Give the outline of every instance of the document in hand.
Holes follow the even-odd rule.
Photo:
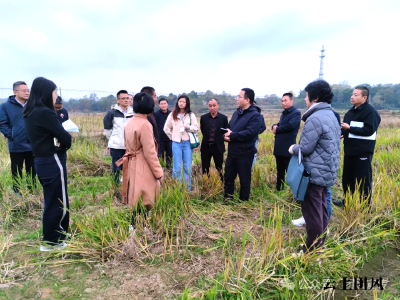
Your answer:
[[[370,136],[364,136],[356,135],[351,133],[350,132],[348,137],[351,138],[361,139],[368,140],[376,140],[376,131]],[[363,128],[364,126],[364,122],[351,121],[350,123],[350,127],[354,127]]]
[[[79,133],[79,129],[77,125],[72,121],[69,118],[68,120],[62,123],[63,128],[67,131],[70,132],[74,132]]]

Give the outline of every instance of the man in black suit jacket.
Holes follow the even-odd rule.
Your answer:
[[[220,175],[222,182],[223,180],[222,169],[223,159],[223,155],[225,151],[224,139],[224,135],[220,132],[220,128],[227,128],[228,124],[228,120],[226,116],[218,112],[219,105],[217,99],[213,98],[208,101],[208,105],[209,113],[202,115],[200,121],[200,127],[203,137],[203,138],[200,150],[201,152],[202,168],[203,174],[209,174],[209,171],[211,159],[213,157],[216,168]]]

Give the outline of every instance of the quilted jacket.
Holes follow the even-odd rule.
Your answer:
[[[341,130],[336,117],[333,112],[330,104],[324,103],[315,104],[304,114],[302,119],[305,123],[300,138],[299,145],[293,146],[293,153],[297,155],[300,148],[303,158],[304,167],[309,170],[311,174],[310,179],[311,183],[321,186],[332,186],[335,182],[339,167],[340,151],[340,140]]]

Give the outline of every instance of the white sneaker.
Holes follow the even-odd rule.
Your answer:
[[[330,231],[328,227],[327,230],[326,235],[329,235],[330,233]]]
[[[296,226],[300,227],[306,224],[304,217],[303,216],[297,219],[293,220],[292,219],[292,223],[295,227]]]
[[[130,233],[134,231],[134,226],[130,224],[129,227],[129,231]]]
[[[52,246],[53,245],[40,245],[40,251],[45,252],[47,252],[55,250],[60,250],[68,246],[68,244],[64,242],[61,242],[60,244]]]

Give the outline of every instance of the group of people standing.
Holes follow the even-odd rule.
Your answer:
[[[24,81],[15,82],[13,86],[14,95],[9,97],[7,101],[0,106],[0,130],[7,139],[10,154],[14,193],[21,197],[20,183],[22,175],[23,166],[25,162],[28,189],[33,190],[36,183],[36,173],[43,188],[44,200],[43,223],[43,241],[39,251],[49,251],[66,247],[65,241],[68,237],[69,221],[69,205],[67,187],[66,152],[71,146],[72,139],[70,134],[63,128],[62,123],[68,119],[68,113],[62,106],[62,100],[57,94],[57,86],[51,81],[42,77],[38,77],[33,82],[30,90]]]
[[[192,189],[191,173],[193,149],[198,146],[196,137],[200,130],[203,136],[200,149],[203,173],[209,175],[211,158],[224,184],[224,197],[231,200],[234,195],[234,182],[238,175],[240,182],[239,200],[246,201],[250,198],[252,168],[256,157],[259,136],[266,128],[260,108],[256,106],[254,90],[247,88],[242,88],[236,98],[238,109],[234,112],[230,121],[225,115],[218,112],[219,104],[216,98],[209,99],[207,105],[210,112],[201,116],[199,126],[196,115],[190,110],[190,98],[186,95],[179,96],[172,111],[168,110],[168,100],[164,98],[158,99],[154,88],[147,86],[133,96],[123,89],[117,93],[117,102],[104,117],[104,129],[112,159],[112,173],[115,184],[120,184],[122,170],[122,194],[124,203],[136,207],[140,199],[148,211],[153,208],[160,192],[160,187],[164,174],[160,161],[165,160],[166,169],[172,169],[172,178],[182,182],[182,188]],[[310,183],[304,200],[301,204],[303,217],[301,221],[295,219],[294,224],[305,223],[307,232],[307,240],[303,250],[307,251],[323,245],[331,210],[330,188],[335,182],[339,167],[340,139],[344,139],[344,150],[343,191],[353,193],[360,185],[362,200],[371,200],[372,172],[371,162],[376,141],[376,132],[380,123],[380,116],[368,102],[369,92],[365,86],[356,87],[351,98],[352,107],[346,114],[342,123],[338,114],[331,109],[333,94],[328,82],[319,79],[307,85],[305,102],[308,108],[302,118],[300,111],[293,106],[294,96],[290,93],[285,93],[281,100],[283,111],[279,122],[270,126],[275,137],[274,152],[277,168],[276,191],[282,190],[285,185],[285,177],[291,156],[301,153],[305,167],[310,173]],[[66,246],[69,222],[66,162],[66,152],[71,146],[71,135],[62,127],[62,122],[68,119],[68,112],[62,108],[62,100],[57,94],[57,86],[51,81],[39,76],[34,80],[30,91],[25,82],[16,82],[13,87],[15,93],[0,108],[0,130],[8,140],[15,193],[20,193],[16,177],[21,177],[23,161],[25,161],[27,175],[33,184],[36,173],[44,191],[43,242],[39,250],[48,251]],[[304,124],[298,145],[296,140],[302,119]],[[223,172],[225,142],[229,146]],[[333,201],[337,205],[345,205],[344,201]],[[154,112],[157,101],[160,109]],[[133,217],[131,228],[135,226]]]
[[[282,100],[283,112],[279,123],[272,126],[272,130],[275,135],[275,142],[274,153],[277,164],[277,191],[282,189],[285,176],[292,155],[302,155],[304,165],[310,175],[310,182],[308,186],[304,201],[301,202],[302,217],[292,221],[296,226],[306,225],[307,239],[301,251],[305,252],[322,246],[326,236],[328,223],[332,213],[332,202],[336,205],[345,206],[345,200],[332,201],[330,186],[335,184],[340,160],[340,140],[343,139],[344,147],[344,161],[342,182],[343,192],[352,195],[359,189],[360,201],[370,204],[372,187],[372,158],[376,142],[376,134],[381,120],[377,111],[368,103],[369,91],[366,86],[356,86],[350,100],[352,107],[344,116],[343,122],[340,121],[340,115],[332,110],[331,103],[333,93],[328,83],[322,80],[317,80],[307,85],[305,102],[308,109],[301,118],[305,122],[298,145],[296,142],[296,136],[299,130],[301,114],[293,106],[293,95],[288,93],[283,95]]]
[[[128,162],[127,157],[127,136],[133,133],[125,125],[139,122],[135,117],[136,113],[146,115],[153,132],[152,136],[148,135],[145,137],[153,139],[158,158],[166,159],[166,168],[172,168],[172,178],[182,182],[190,192],[192,188],[191,172],[192,166],[193,146],[190,140],[190,135],[197,135],[200,130],[204,136],[200,147],[203,173],[209,175],[210,163],[213,158],[217,170],[225,186],[225,198],[233,198],[235,178],[239,175],[241,188],[239,199],[244,201],[249,199],[251,182],[251,171],[256,149],[259,134],[265,130],[265,123],[258,107],[254,106],[254,90],[247,88],[242,89],[237,97],[238,110],[234,113],[230,122],[226,116],[218,112],[219,106],[218,100],[214,98],[210,99],[207,104],[210,113],[200,116],[200,127],[196,115],[190,110],[190,99],[186,94],[178,97],[173,111],[168,110],[168,100],[164,98],[158,99],[159,110],[154,113],[154,107],[157,101],[155,89],[151,87],[144,87],[141,91],[143,100],[153,98],[152,111],[142,111],[140,106],[135,108],[135,97],[133,97],[133,114],[128,103],[129,95],[126,90],[119,91],[117,95],[118,106],[114,106],[104,117],[104,128],[112,158],[112,167],[115,183],[118,184],[120,171],[124,169],[124,165],[120,159],[125,157],[125,166]],[[137,200],[141,195],[144,201],[145,193],[139,193],[137,197],[129,197],[127,190],[128,185],[134,190],[134,186],[130,180],[131,176],[124,171],[122,178],[124,200],[131,205],[137,205]],[[224,142],[228,142],[228,153],[225,165],[225,173],[223,169],[225,146]],[[143,203],[155,202],[152,192],[151,197]],[[135,185],[143,187],[143,183],[136,181]],[[144,174],[138,176],[144,179]],[[158,189],[151,187],[154,191]]]
[[[291,156],[302,154],[305,167],[310,173],[310,182],[305,199],[301,204],[303,217],[293,221],[293,225],[306,225],[307,239],[302,251],[307,251],[323,245],[324,237],[332,211],[331,186],[335,184],[340,158],[340,141],[343,137],[345,154],[344,173],[342,183],[344,192],[354,193],[359,185],[361,189],[362,200],[371,200],[372,173],[371,161],[376,141],[376,132],[380,122],[380,117],[376,110],[368,103],[369,91],[364,85],[356,87],[351,98],[352,107],[341,123],[339,114],[332,110],[331,103],[333,93],[328,83],[322,79],[307,84],[305,101],[308,109],[302,118],[300,111],[293,106],[294,98],[292,93],[285,93],[280,101],[284,110],[278,123],[272,125],[271,129],[275,137],[274,152],[277,168],[276,191],[284,190],[286,174]],[[229,122],[227,116],[218,112],[219,106],[218,99],[210,98],[207,104],[210,113],[202,115],[198,127],[196,115],[190,111],[190,100],[185,94],[179,97],[172,112],[168,110],[168,100],[163,98],[158,101],[160,110],[154,113],[154,108],[146,115],[153,127],[155,151],[162,160],[166,159],[166,168],[172,168],[172,177],[184,183],[191,190],[191,172],[193,148],[188,134],[196,134],[200,130],[203,136],[200,149],[203,174],[209,175],[210,163],[212,159],[224,185],[224,198],[233,199],[235,178],[239,175],[240,185],[239,201],[247,201],[250,195],[252,167],[256,156],[259,136],[265,129],[264,119],[254,100],[254,90],[244,87],[236,98],[238,107]],[[145,205],[149,210],[154,204],[159,192],[159,184],[156,188],[152,187],[157,193],[147,193],[142,192],[131,198],[127,192],[123,193],[127,203],[134,206],[141,195]],[[304,126],[298,145],[296,141],[302,119]],[[162,180],[162,171],[157,173],[153,170],[154,179]],[[151,87],[148,94],[156,102],[156,93]],[[223,172],[225,142],[229,144]],[[157,163],[153,152],[151,163],[157,164],[157,171],[163,170]],[[333,201],[335,205],[343,206],[345,200]],[[124,170],[123,183],[131,177]],[[135,190],[130,181],[124,185],[129,185],[131,189]],[[125,136],[130,135],[131,131],[125,129]],[[135,175],[144,178],[144,173]],[[154,114],[154,121],[149,118]],[[137,112],[134,107],[134,117]],[[127,158],[125,153],[124,164]]]

